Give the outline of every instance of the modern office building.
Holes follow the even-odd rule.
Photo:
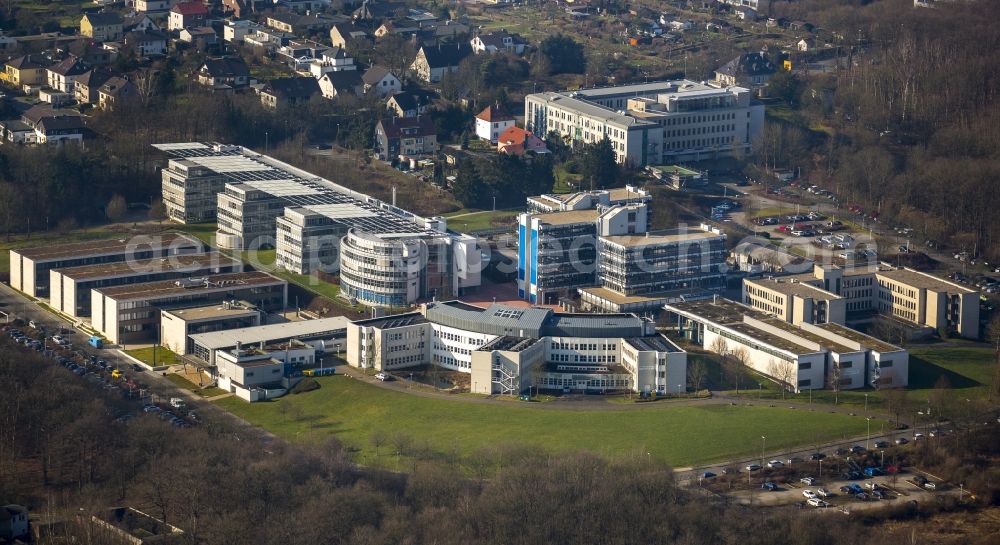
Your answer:
[[[287,282],[261,272],[245,272],[214,275],[202,277],[100,288],[92,290],[92,326],[114,344],[155,341],[160,333],[160,310],[204,306],[225,301],[235,301],[267,312],[283,310],[287,303]]]
[[[72,317],[90,317],[91,290],[97,288],[217,274],[243,271],[243,262],[215,252],[211,253],[176,255],[145,260],[116,262],[55,269],[50,270],[50,306]]]
[[[604,190],[583,191],[574,193],[560,194],[545,194],[527,198],[527,212],[542,214],[564,211],[593,209],[600,205],[607,206],[636,203],[648,203],[652,202],[652,196],[647,190],[633,186],[627,186],[623,188],[616,188]]]
[[[474,237],[449,233],[428,232],[407,234],[391,233],[378,234],[352,228],[341,242],[341,291],[344,296],[372,306],[391,307],[403,307],[411,305],[421,298],[439,298],[462,295],[480,285],[482,255]]]
[[[184,160],[212,171],[228,179],[217,198],[218,242],[221,248],[242,249],[276,247],[276,264],[299,274],[308,274],[314,271],[335,272],[341,269],[341,242],[346,241],[359,259],[345,264],[351,269],[341,278],[344,296],[375,306],[407,306],[420,297],[441,296],[459,296],[480,284],[480,252],[473,237],[448,231],[446,219],[438,217],[425,218],[242,147],[195,143],[156,145],[177,161]],[[405,265],[401,256],[383,259],[364,254],[386,251],[391,254],[414,244],[420,256],[406,254]],[[386,241],[378,250],[366,241],[374,239]],[[414,266],[421,267],[416,279],[411,273]],[[403,290],[399,285],[404,277],[408,286]]]
[[[771,378],[791,391],[830,388],[834,380],[839,389],[874,387],[905,387],[908,382],[908,351],[837,324],[829,323],[818,324],[802,323],[796,325],[741,304],[721,298],[671,303],[665,306],[668,322],[675,323],[679,334],[711,351],[733,357],[745,357],[743,363],[752,369]]]
[[[914,328],[932,332],[943,332],[973,339],[980,339],[979,295],[977,291],[923,272],[904,267],[899,268],[883,263],[875,267],[840,268],[835,266],[815,266],[812,272],[782,277],[782,282],[812,285],[844,300],[844,312],[847,323],[868,319],[877,314],[908,324]]]
[[[192,354],[210,365],[216,365],[216,358],[219,351],[233,350],[239,347],[278,345],[294,340],[310,346],[318,352],[339,352],[344,350],[349,320],[343,317],[332,317],[307,320],[293,321],[242,328],[190,334],[186,343],[187,353]]]
[[[592,143],[607,138],[611,143],[619,163],[637,166],[669,164],[749,153],[752,140],[763,126],[763,105],[753,102],[752,91],[742,87],[719,88],[688,80],[677,80],[571,91],[535,93],[525,96],[525,124],[527,129],[535,134],[556,133],[577,145]]]
[[[216,220],[217,202],[217,194],[222,191],[229,179],[208,167],[186,159],[169,159],[166,168],[161,170],[162,199],[169,219],[182,223],[195,223],[210,222]]]
[[[199,253],[205,251],[201,241],[179,234],[169,233],[158,235],[142,235],[121,239],[112,239],[60,244],[52,244],[36,247],[10,250],[11,286],[32,297],[49,297],[50,270],[57,269],[111,263],[130,262]]]
[[[160,330],[159,343],[177,354],[188,354],[193,352],[193,342],[189,337],[197,334],[253,327],[261,325],[265,317],[263,312],[258,308],[238,302],[222,301],[221,303],[205,306],[160,310]]]
[[[743,303],[793,324],[808,323],[828,323],[844,324],[846,320],[846,300],[834,293],[807,283],[800,282],[793,278],[772,277],[764,279],[744,279],[742,286]]]
[[[352,366],[390,371],[431,364],[470,375],[470,388],[473,392],[489,394],[518,394],[531,388],[594,393],[620,391],[675,393],[686,388],[686,353],[664,337],[657,334],[654,323],[632,314],[560,314],[546,308],[526,308],[494,304],[484,308],[457,301],[426,303],[419,312],[352,322],[347,328],[347,361]]]
[[[534,303],[553,304],[578,288],[597,285],[596,267],[598,236],[631,235],[645,232],[648,224],[648,210],[644,202],[611,206],[598,205],[591,209],[580,209],[540,214],[524,213],[519,215],[519,246],[518,283],[519,297]]]

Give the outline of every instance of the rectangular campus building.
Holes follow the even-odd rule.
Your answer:
[[[686,386],[686,353],[656,332],[654,323],[632,314],[578,314],[558,313],[546,308],[525,308],[494,304],[484,308],[456,301],[424,304],[419,312],[352,322],[347,329],[347,361],[352,366],[392,371],[428,364],[468,374],[470,390],[477,393],[515,395],[533,388],[597,393],[619,391],[674,393]]]
[[[665,306],[669,322],[673,322],[679,334],[707,350],[730,357],[745,357],[744,364],[792,391],[829,388],[850,389],[867,387],[905,387],[908,383],[908,351],[835,323],[792,323],[736,302],[721,298],[671,303]]]
[[[136,261],[118,262],[54,269],[50,271],[50,306],[72,317],[88,317],[91,313],[91,290],[98,288],[152,282],[157,281],[243,271],[243,262],[215,252],[201,254],[189,254]]]
[[[162,337],[160,329],[160,310],[204,306],[225,301],[234,301],[268,312],[283,310],[287,304],[287,282],[262,272],[245,272],[214,275],[198,278],[181,279],[92,289],[92,326],[102,334],[113,344],[149,342]]]
[[[870,268],[843,268],[832,266],[815,266],[812,272],[783,277],[776,280],[744,280],[744,301],[757,309],[780,316],[793,322],[809,314],[808,307],[813,309],[815,317],[821,317],[824,301],[827,306],[828,322],[837,323],[854,323],[879,315],[925,332],[945,332],[972,339],[980,339],[979,292],[926,273],[904,267],[898,268],[883,264]],[[799,299],[785,308],[774,305],[775,297],[794,290]],[[824,320],[813,319],[804,321],[820,322]]]
[[[117,263],[200,253],[204,252],[204,246],[200,241],[181,234],[168,233],[156,235],[141,235],[118,239],[109,239],[61,244],[52,244],[29,248],[10,250],[10,273],[12,286],[32,297],[44,298],[49,296],[50,270],[111,263]]]
[[[740,87],[715,87],[688,79],[569,91],[536,93],[525,96],[525,127],[536,134],[556,133],[570,140],[574,146],[598,142],[605,138],[610,141],[619,163],[637,166],[672,164],[677,162],[694,161],[750,152],[752,140],[763,126],[764,106],[752,101],[752,90]]]

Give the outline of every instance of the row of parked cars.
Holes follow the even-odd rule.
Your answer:
[[[72,349],[72,344],[64,335],[71,336],[72,332],[61,333],[50,337],[45,337],[40,328],[31,328],[26,332],[16,327],[6,326],[2,329],[14,342],[47,355],[55,362],[81,378],[108,392],[126,399],[140,399],[147,386],[130,376],[144,371],[140,365],[134,364],[129,367],[118,366],[87,352]],[[197,414],[188,410],[183,401],[177,398],[172,398],[169,404],[158,405],[149,403],[143,406],[143,413],[156,415],[177,427],[188,428],[198,423]],[[136,416],[126,411],[120,411],[114,420],[124,423]]]
[[[1000,293],[1000,279],[984,275],[979,275],[969,276],[960,272],[956,272],[949,275],[949,278],[957,282],[975,287],[985,292],[993,294]]]

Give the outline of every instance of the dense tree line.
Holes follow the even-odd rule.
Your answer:
[[[536,155],[524,158],[505,154],[498,154],[487,158],[476,158],[463,160],[459,165],[452,191],[456,198],[466,207],[488,209],[492,207],[495,198],[497,208],[519,207],[524,205],[525,199],[530,196],[551,192],[554,182],[552,159],[546,155]]]
[[[882,218],[908,224],[928,239],[1000,259],[1000,194],[994,190],[1000,175],[1000,55],[1000,29],[993,23],[1000,14],[1000,5],[995,2],[950,3],[947,9],[915,9],[908,0],[861,3],[846,1],[774,3],[775,14],[810,20],[828,29],[822,37],[841,49],[840,71],[801,78],[781,74],[776,83],[776,96],[799,108],[795,117],[770,120],[757,155],[761,166],[798,166],[810,172],[812,179],[837,191],[845,201],[881,212]]]
[[[117,402],[97,397],[87,383],[35,354],[0,343],[0,373],[6,392],[0,399],[0,497],[60,517],[118,505],[132,505],[185,530],[184,542],[195,544],[469,544],[669,543],[674,544],[816,544],[909,543],[909,535],[890,540],[874,516],[872,522],[793,510],[747,510],[679,487],[670,468],[648,457],[642,450],[613,461],[589,452],[557,457],[534,449],[498,444],[464,455],[416,457],[406,474],[359,468],[350,461],[350,453],[335,441],[308,447],[271,442],[265,447],[256,436],[211,419],[194,429],[177,429],[151,417],[139,417],[124,425],[113,421]],[[948,450],[942,462],[961,467],[970,459],[986,461],[996,452],[997,433],[981,433],[966,450]],[[408,456],[418,451],[418,443],[383,437],[386,455],[402,449]],[[76,534],[78,544],[99,543],[71,525],[66,531]],[[913,516],[912,508],[901,503],[899,516]]]

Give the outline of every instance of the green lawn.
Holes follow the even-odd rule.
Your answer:
[[[516,225],[518,211],[510,210],[498,210],[496,211],[485,211],[465,214],[457,217],[453,217],[449,218],[448,224],[450,228],[463,232],[492,229]]]
[[[168,366],[178,364],[177,355],[167,348],[160,346],[155,349],[156,362],[154,366]],[[126,353],[134,358],[139,360],[149,365],[153,366],[153,347],[139,349],[127,350]]]
[[[611,456],[643,450],[678,467],[759,452],[760,435],[767,435],[769,450],[825,439],[841,438],[865,433],[863,419],[837,414],[755,406],[704,405],[700,407],[663,405],[632,410],[567,410],[539,408],[517,403],[501,406],[457,400],[427,398],[383,389],[349,377],[339,376],[318,378],[323,388],[306,394],[287,396],[271,402],[251,404],[231,397],[217,402],[222,408],[287,439],[319,443],[332,435],[358,451],[362,462],[393,466],[400,462],[386,454],[395,437],[404,434],[426,445],[432,452],[468,455],[479,449],[505,443],[530,445],[556,452],[591,450]],[[389,439],[377,460],[371,438],[376,431]]]
[[[203,388],[180,375],[175,373],[168,373],[165,378],[174,385],[182,389],[188,390],[201,397],[208,398],[229,393],[217,387],[211,387]]]

